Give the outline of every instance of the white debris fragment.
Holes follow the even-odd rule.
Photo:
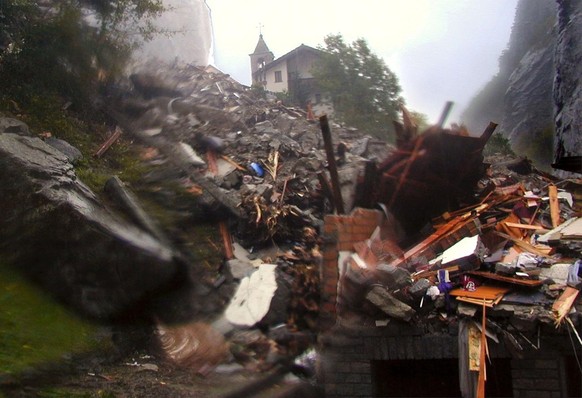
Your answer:
[[[226,319],[233,324],[241,326],[253,326],[265,316],[269,310],[273,296],[277,288],[276,278],[275,274],[276,264],[262,264],[253,274],[242,279],[238,289],[225,312]]]

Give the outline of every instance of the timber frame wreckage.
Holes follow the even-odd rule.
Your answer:
[[[439,123],[420,133],[404,107],[401,121],[395,122],[396,147],[349,128],[330,123],[324,114],[317,118],[305,111],[253,96],[253,92],[216,69],[189,67],[158,78],[139,73],[132,78],[133,89],[126,87],[105,106],[119,126],[94,155],[101,158],[115,141],[128,135],[152,170],[147,176],[151,199],[172,208],[174,218],[184,217],[170,236],[139,208],[139,202],[119,179],[113,179],[107,186],[142,231],[173,250],[180,266],[190,261],[180,244],[188,239],[178,234],[195,220],[192,208],[220,226],[224,264],[217,264],[211,278],[196,277],[210,294],[194,297],[217,314],[225,307],[224,316],[212,324],[237,351],[229,350],[247,369],[272,370],[271,357],[299,357],[308,346],[317,348],[317,382],[327,397],[462,396],[566,397],[582,395],[580,365],[582,361],[580,278],[582,222],[580,215],[581,179],[560,179],[535,169],[527,159],[496,155],[484,158],[483,149],[497,127],[492,122],[480,136],[471,136],[461,127],[443,128],[450,105],[446,106]],[[147,263],[139,269],[134,261],[117,287],[88,280],[94,294],[72,303],[86,313],[113,318],[125,296],[128,281],[149,277],[152,285],[160,279]],[[229,349],[220,335],[212,359],[200,353],[186,344],[176,336],[164,348],[164,325],[157,325],[167,359],[205,374],[220,364]],[[29,141],[44,146],[41,140],[4,132],[0,137],[2,153]],[[65,302],[79,287],[65,280],[53,282]],[[36,239],[8,222],[1,225],[10,236]],[[205,325],[182,332],[182,338],[212,334]],[[3,166],[13,175],[27,176],[7,160]],[[165,191],[168,181],[180,188],[181,195]],[[144,283],[131,282],[137,298]],[[112,299],[107,307],[92,297]],[[13,203],[25,203],[14,190]],[[69,247],[54,236],[54,245]],[[95,244],[91,226],[88,242]],[[75,179],[62,189],[80,184]],[[82,217],[72,214],[77,226]],[[67,162],[60,154],[54,162]],[[35,263],[26,257],[22,264]]]
[[[325,219],[322,276],[322,375],[327,397],[383,396],[398,397],[445,396],[482,397],[486,396],[549,397],[580,396],[581,378],[579,365],[580,335],[579,301],[580,243],[582,220],[573,199],[580,198],[579,180],[557,181],[547,174],[536,172],[524,160],[483,164],[482,149],[496,127],[492,122],[481,137],[469,137],[461,130],[446,130],[435,127],[419,136],[403,108],[404,125],[397,123],[399,141],[397,150],[379,165],[368,165],[357,191],[356,207],[348,214],[327,215]],[[461,206],[462,199],[477,192],[472,205]],[[427,229],[425,223],[430,218],[432,226]],[[372,202],[381,206],[372,210]]]

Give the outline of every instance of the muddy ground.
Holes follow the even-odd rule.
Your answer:
[[[298,377],[276,367],[266,371],[249,370],[235,363],[224,364],[203,374],[190,369],[180,368],[153,354],[151,350],[142,348],[121,353],[117,347],[107,350],[64,356],[61,362],[38,366],[16,376],[3,375],[0,379],[0,398],[64,397],[85,398],[155,398],[203,397],[207,398],[280,397],[300,397],[305,398],[320,396],[307,379]]]
[[[253,393],[242,392],[238,395],[234,394],[257,381],[263,379],[268,375],[242,370],[231,373],[221,373],[213,372],[204,376],[192,372],[186,369],[179,369],[158,361],[154,358],[133,358],[129,357],[112,362],[103,362],[97,358],[87,358],[85,363],[69,364],[68,369],[62,368],[31,373],[26,379],[17,383],[5,381],[0,389],[0,397],[13,398],[52,397],[101,397],[114,398],[137,397],[154,398],[205,397],[209,398],[244,397],[250,396],[262,398],[271,397],[290,397],[299,396],[306,397],[305,390],[313,390],[297,378],[284,378],[266,388],[252,388]],[[134,365],[140,361],[142,365]]]

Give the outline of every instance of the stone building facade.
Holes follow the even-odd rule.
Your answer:
[[[310,103],[313,111],[317,115],[333,113],[333,108],[328,98],[317,86],[317,82],[312,73],[312,68],[322,55],[322,51],[312,47],[302,44],[277,59],[271,51],[270,51],[261,33],[254,51],[250,55],[252,81],[253,85],[261,86],[267,91],[275,93],[288,93],[296,102],[305,103]]]

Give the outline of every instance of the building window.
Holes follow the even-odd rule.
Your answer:
[[[280,71],[275,71],[275,82],[282,82],[282,72]]]

